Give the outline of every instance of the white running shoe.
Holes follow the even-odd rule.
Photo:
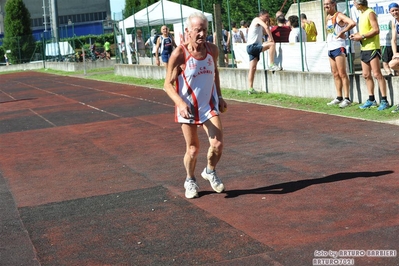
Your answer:
[[[224,185],[221,180],[217,177],[216,172],[216,170],[209,174],[206,171],[206,167],[201,174],[201,175],[204,179],[209,181],[212,187],[212,189],[218,193],[221,193],[224,189]]]
[[[340,108],[344,108],[349,106],[353,103],[349,100],[347,99],[344,99],[339,105]]]
[[[274,64],[270,66],[268,70],[271,71],[278,71],[282,70],[280,67]]]
[[[333,105],[337,105],[341,103],[343,101],[341,101],[336,98],[334,99],[330,102],[326,104],[330,106]]]
[[[188,181],[187,178],[184,184],[185,192],[185,197],[190,199],[198,197],[198,192],[199,188],[195,180],[189,179]]]

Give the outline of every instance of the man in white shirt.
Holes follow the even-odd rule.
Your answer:
[[[270,16],[267,10],[261,10],[258,17],[254,18],[251,23],[248,30],[247,48],[247,52],[249,56],[249,72],[248,76],[249,88],[248,94],[255,93],[257,92],[253,88],[253,83],[258,61],[260,60],[260,54],[265,51],[269,49],[269,64],[270,62],[269,71],[277,71],[282,69],[274,64],[275,50],[275,43],[269,28],[270,26]],[[264,35],[264,31],[268,36],[268,40],[264,43],[262,38]]]

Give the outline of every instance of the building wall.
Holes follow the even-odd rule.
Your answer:
[[[107,20],[111,18],[110,0],[87,0],[83,1],[79,0],[57,0],[59,20],[59,25],[66,25],[70,19],[70,23],[76,23]],[[46,15],[49,16],[49,0],[24,0],[24,2],[31,15],[32,27],[33,29],[44,28],[43,23],[43,16],[44,12],[43,7],[43,2],[46,9]],[[4,33],[4,7],[7,0],[0,0],[0,33]],[[48,18],[46,22],[49,22]]]

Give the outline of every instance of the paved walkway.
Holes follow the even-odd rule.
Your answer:
[[[399,197],[398,130],[397,126],[267,106],[230,101],[228,111],[222,117],[225,130],[225,150],[217,170],[227,189],[225,193],[215,194],[205,180],[199,178],[200,198],[192,200],[185,199],[183,185],[185,175],[182,163],[184,144],[179,126],[173,122],[173,105],[162,90],[30,72],[1,75],[0,89],[0,265],[7,265],[308,265],[324,263],[334,254],[328,251],[341,251],[341,258],[347,258],[346,265],[399,265],[397,253],[399,238]],[[197,172],[198,178],[204,166],[207,146],[205,134],[200,130],[202,143]],[[342,253],[351,249],[354,253]]]

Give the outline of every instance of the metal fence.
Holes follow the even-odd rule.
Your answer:
[[[113,44],[113,34],[94,35],[86,36],[74,36],[67,38],[61,38],[58,42],[50,38],[44,34],[42,34],[41,39],[37,40],[37,37],[33,38],[33,36],[22,36],[3,38],[0,39],[0,64],[6,64],[6,59],[7,57],[10,64],[18,64],[39,61],[68,62],[82,62],[84,59],[88,61],[93,61],[105,59],[105,55],[103,46],[106,40],[109,40]],[[115,45],[113,45],[112,53],[115,55]]]

